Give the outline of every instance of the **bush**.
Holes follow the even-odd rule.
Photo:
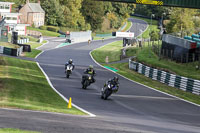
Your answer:
[[[48,32],[49,31],[58,32],[59,28],[60,27],[48,26],[47,27]]]
[[[47,30],[47,26],[40,26],[39,29],[43,30]]]

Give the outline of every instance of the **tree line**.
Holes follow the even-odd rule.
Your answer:
[[[134,11],[133,10],[133,4],[105,2],[90,0],[40,0],[41,6],[45,12],[45,24],[48,25],[63,27],[67,27],[72,29],[81,30],[88,30],[97,31],[97,30],[101,31],[102,29],[106,30],[113,29],[117,29],[129,18],[129,14]],[[2,0],[5,1],[13,2],[15,3],[14,7],[17,8],[21,6],[22,7],[26,2],[26,0]],[[29,2],[33,2],[34,3],[38,2],[38,0],[29,0]],[[105,27],[101,25],[106,25],[106,27]]]
[[[137,5],[137,8],[133,11],[137,14],[138,14],[149,17],[150,19],[152,14],[155,14],[155,18],[158,19],[164,18],[164,24],[167,33],[185,33],[185,35],[190,35],[194,33],[196,33],[200,31],[200,10],[198,9],[181,8],[175,7],[154,6],[146,5]]]

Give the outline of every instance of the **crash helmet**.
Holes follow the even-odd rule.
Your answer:
[[[70,64],[74,63],[73,62],[72,58],[71,60],[70,58],[68,62],[70,63],[68,64]]]
[[[115,82],[118,82],[118,77],[116,76],[113,78]]]
[[[92,69],[93,69],[93,65],[89,65],[89,68]]]

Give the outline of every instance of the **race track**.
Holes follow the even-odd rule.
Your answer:
[[[63,95],[67,98],[72,97],[72,102],[78,106],[96,115],[96,117],[80,117],[68,115],[43,113],[37,112],[26,112],[14,111],[0,110],[0,127],[10,127],[34,130],[39,131],[57,133],[55,132],[85,133],[102,133],[106,132],[111,133],[116,133],[120,132],[127,133],[131,132],[136,133],[200,133],[200,107],[156,91],[144,86],[128,80],[120,76],[119,75],[120,88],[117,94],[112,95],[107,101],[100,99],[100,90],[104,83],[110,78],[114,77],[116,74],[101,67],[93,61],[89,54],[92,50],[119,39],[114,38],[112,39],[104,40],[104,42],[98,41],[93,41],[89,46],[87,42],[83,43],[79,43],[55,49],[51,47],[44,47],[45,52],[43,53],[36,59],[50,79],[54,87]],[[89,86],[87,90],[83,90],[81,87],[81,77],[84,70],[90,65],[94,65],[97,74],[95,83]],[[69,58],[73,59],[75,65],[75,69],[69,79],[65,79],[64,64]],[[138,24],[134,24],[130,31],[134,31],[136,30],[135,26],[143,25],[144,30],[146,25],[143,21],[131,19],[135,23],[140,23]],[[49,39],[49,46],[55,46],[63,42],[56,38],[52,39]],[[136,36],[141,33],[135,32]],[[17,121],[21,121],[18,124]]]

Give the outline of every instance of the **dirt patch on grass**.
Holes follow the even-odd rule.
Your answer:
[[[0,65],[5,65],[6,64],[2,56],[0,56]]]

